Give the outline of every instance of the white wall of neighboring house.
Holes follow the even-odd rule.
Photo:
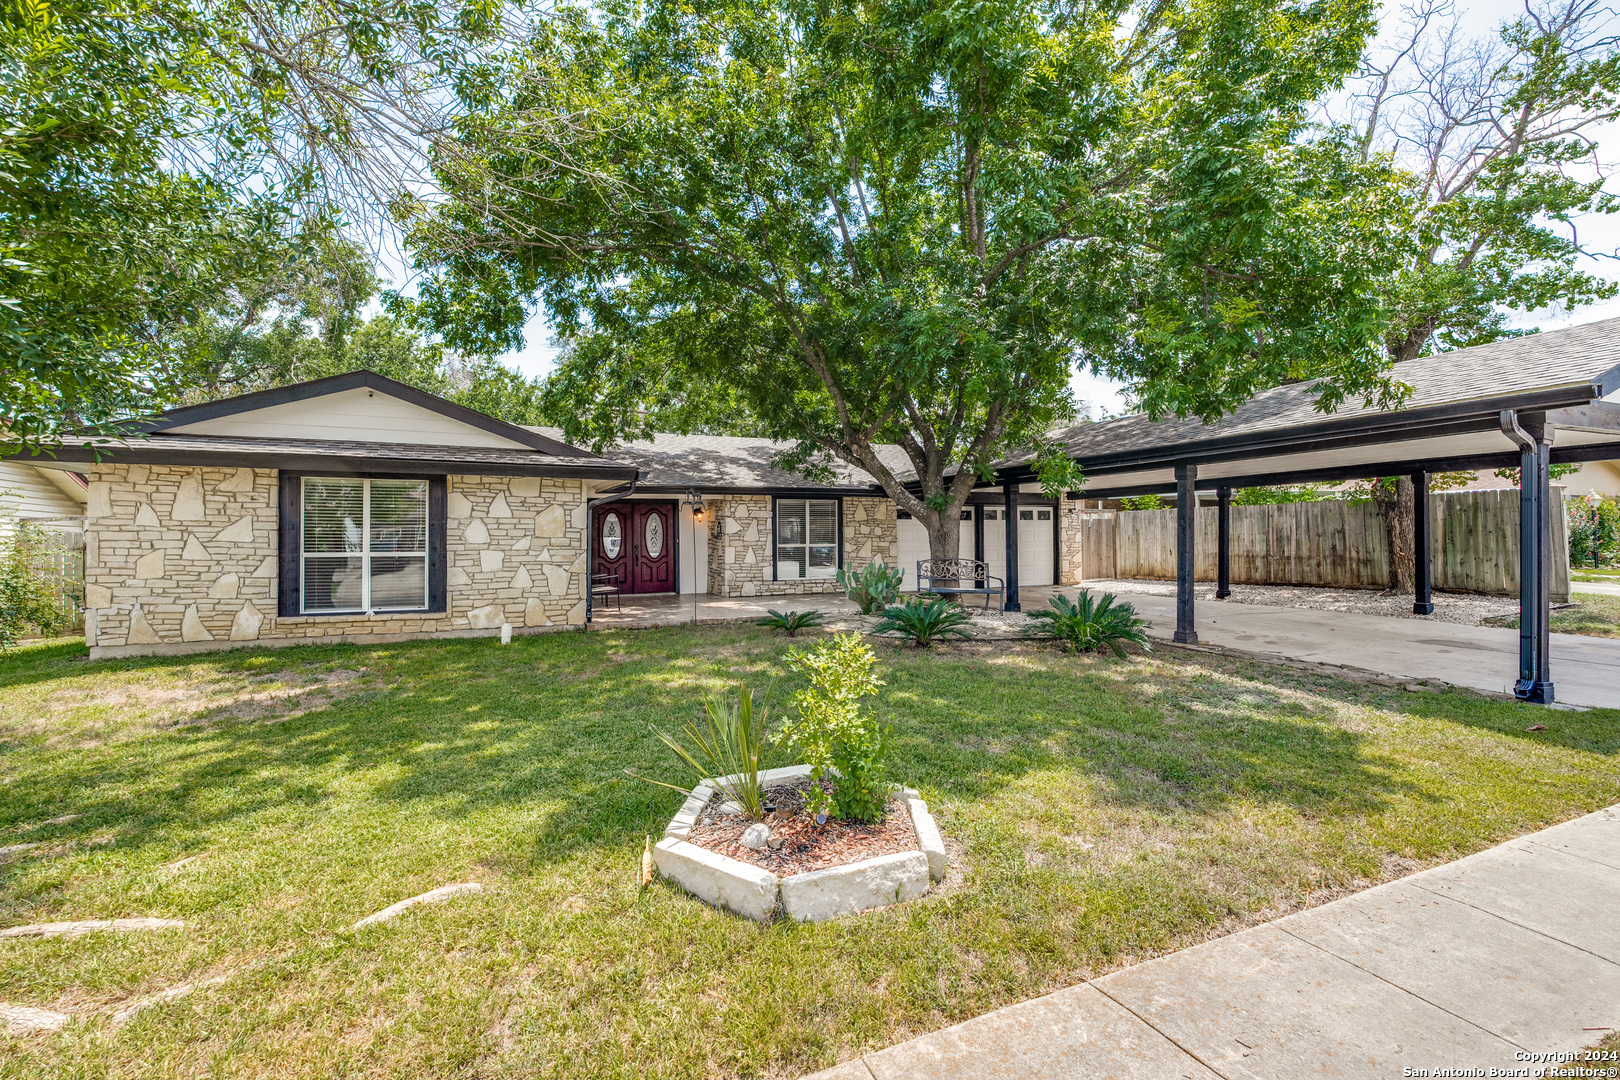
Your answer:
[[[1563,477],[1555,482],[1563,486],[1566,497],[1578,497],[1594,492],[1604,496],[1620,497],[1620,460],[1607,460],[1582,463],[1576,472]],[[1482,490],[1510,488],[1515,486],[1511,480],[1496,476],[1493,470],[1481,470],[1475,473],[1475,478],[1460,490]]]
[[[3,521],[12,515],[25,520],[45,521],[84,514],[87,491],[73,474],[58,470],[39,468],[20,462],[0,461],[0,498],[6,512],[0,515],[0,528],[5,528]],[[82,522],[64,523],[82,528]]]

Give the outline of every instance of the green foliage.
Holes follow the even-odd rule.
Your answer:
[[[1043,621],[1028,628],[1029,635],[1048,637],[1064,642],[1070,651],[1110,651],[1119,659],[1125,659],[1124,642],[1134,644],[1147,651],[1152,649],[1144,629],[1151,623],[1138,615],[1133,605],[1116,601],[1114,594],[1105,594],[1096,601],[1089,590],[1081,589],[1077,603],[1060,594],[1051,596],[1048,608],[1031,612],[1029,617]]]
[[[772,743],[767,733],[767,709],[761,708],[756,717],[754,695],[744,684],[738,683],[736,700],[704,695],[704,722],[688,721],[682,728],[686,744],[654,727],[653,732],[682,760],[696,770],[700,778],[712,780],[720,791],[740,806],[749,817],[758,820],[763,816],[763,798],[759,774]]]
[[[783,632],[787,637],[795,637],[800,630],[823,625],[824,619],[822,613],[814,611],[801,611],[793,610],[781,612],[771,609],[767,616],[755,620],[756,624]]]
[[[1569,554],[1572,569],[1587,562],[1596,565],[1606,560],[1612,565],[1620,561],[1620,502],[1612,498],[1602,498],[1594,503],[1582,498],[1570,498],[1565,503],[1567,509]]]
[[[1336,497],[1326,484],[1307,484],[1295,486],[1271,486],[1240,489],[1233,494],[1232,501],[1233,505],[1268,505],[1318,501]]]
[[[863,615],[877,614],[899,598],[904,576],[903,568],[889,566],[880,560],[874,560],[857,572],[851,562],[836,572],[837,583],[843,588],[848,599],[855,603]]]
[[[783,732],[812,770],[812,778],[818,782],[810,790],[808,804],[812,813],[827,813],[846,820],[875,821],[883,817],[889,792],[887,772],[891,743],[890,727],[878,723],[862,705],[862,699],[876,694],[882,682],[876,675],[876,656],[857,634],[838,634],[807,651],[793,650],[787,655],[790,666],[808,676],[811,687],[794,695],[799,718]],[[821,781],[831,781],[830,795],[821,787]]]
[[[781,464],[814,469],[834,460],[862,466],[954,556],[956,516],[977,478],[1005,455],[1029,455],[1045,486],[1073,487],[1079,480],[1045,435],[1076,416],[1069,383],[1076,360],[1126,381],[1149,413],[1213,417],[1286,377],[1316,375],[1324,407],[1355,393],[1388,403],[1400,393],[1382,374],[1383,311],[1368,285],[1391,267],[1378,217],[1338,155],[1301,141],[1305,105],[1355,67],[1372,15],[1365,0],[1212,0],[1204,4],[1076,6],[1056,0],[998,0],[976,5],[722,0],[696,7],[673,0],[614,0],[561,17],[504,68],[499,100],[458,128],[459,146],[436,175],[448,198],[409,204],[410,242],[424,271],[420,309],[452,346],[484,354],[511,347],[537,301],[567,343],[554,382],[568,388],[562,424],[572,440],[600,445],[645,431],[649,409],[694,428],[736,413],[754,430],[796,444]],[[877,455],[882,441],[903,447],[903,468]]]
[[[928,648],[940,641],[948,639],[970,639],[973,633],[968,629],[969,617],[959,604],[944,596],[914,598],[886,608],[881,619],[873,628],[875,634],[896,633],[903,635],[919,648]]]
[[[1159,494],[1149,494],[1144,496],[1125,497],[1120,500],[1122,509],[1128,511],[1154,510],[1165,509],[1164,499]]]
[[[0,650],[10,649],[30,628],[46,635],[61,633],[72,624],[69,608],[46,572],[50,539],[46,531],[36,524],[11,519],[0,516],[0,537],[6,544],[0,551]]]
[[[1549,475],[1551,480],[1556,481],[1579,471],[1580,463],[1550,463],[1549,468]],[[1521,469],[1515,465],[1494,470],[1494,475],[1500,478],[1508,480],[1516,488],[1520,486]]]
[[[1355,167],[1365,202],[1384,206],[1378,220],[1397,257],[1378,285],[1388,316],[1382,337],[1390,360],[1405,361],[1439,348],[1455,348],[1527,333],[1510,327],[1510,314],[1552,307],[1571,309],[1613,296],[1617,285],[1579,269],[1584,257],[1603,255],[1583,247],[1571,218],[1616,212],[1615,196],[1605,191],[1605,172],[1589,165],[1603,156],[1597,136],[1620,112],[1620,62],[1605,8],[1556,0],[1530,0],[1509,19],[1495,26],[1480,24],[1473,11],[1415,7],[1394,17],[1342,100],[1342,124],[1327,135]]]

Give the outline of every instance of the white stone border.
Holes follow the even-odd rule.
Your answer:
[[[764,923],[778,911],[798,921],[819,921],[915,899],[946,875],[949,864],[937,824],[916,790],[900,786],[895,793],[906,800],[920,850],[876,857],[848,865],[783,877],[687,842],[719,785],[711,779],[698,784],[672,819],[653,853],[659,872],[706,902]],[[763,786],[810,776],[810,765],[798,765],[761,771],[759,780]]]

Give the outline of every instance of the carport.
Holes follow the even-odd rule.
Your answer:
[[[1177,594],[1175,642],[1198,642],[1194,594],[1194,541],[1198,493],[1214,493],[1219,509],[1218,597],[1229,593],[1229,507],[1234,488],[1343,481],[1410,475],[1415,492],[1415,614],[1431,613],[1427,479],[1432,472],[1519,467],[1520,471],[1520,670],[1514,693],[1527,702],[1552,703],[1555,691],[1548,657],[1551,571],[1550,464],[1620,457],[1620,405],[1604,398],[1620,399],[1620,318],[1611,320],[1414,359],[1396,366],[1395,375],[1412,389],[1403,408],[1390,410],[1351,406],[1329,415],[1314,410],[1312,384],[1299,382],[1267,390],[1216,423],[1136,416],[1072,427],[1057,436],[1089,480],[1083,492],[1069,492],[1068,499],[1174,494],[1177,501]],[[1034,475],[1027,458],[1000,463],[995,478],[1010,506]],[[1017,557],[1007,560],[1009,608],[1017,611]]]

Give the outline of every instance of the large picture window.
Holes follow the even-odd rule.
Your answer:
[[[301,478],[300,613],[426,610],[429,606],[429,482],[424,479],[384,479],[306,476]]]
[[[776,499],[776,580],[817,579],[833,578],[838,568],[839,519],[839,502],[834,500]]]

